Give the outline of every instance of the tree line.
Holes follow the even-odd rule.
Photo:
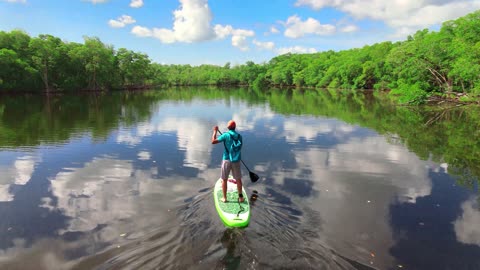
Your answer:
[[[249,61],[242,65],[232,66],[228,62],[224,66],[206,65],[195,66],[187,65],[162,65],[154,62],[145,54],[128,50],[123,48],[116,50],[112,47],[101,42],[98,38],[86,37],[83,44],[63,41],[51,35],[41,35],[33,38],[21,31],[0,32],[0,91],[31,90],[104,90],[122,88],[134,88],[164,85],[216,85],[281,86],[351,89],[364,89],[393,90],[392,94],[400,96],[403,101],[421,101],[433,93],[464,93],[474,96],[480,94],[480,11],[476,11],[461,18],[443,23],[439,31],[422,30],[399,42],[384,42],[349,50],[337,51],[327,51],[311,54],[286,54],[275,57],[268,62],[259,64]]]

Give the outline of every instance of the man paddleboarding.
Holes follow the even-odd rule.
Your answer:
[[[239,201],[240,203],[244,201],[242,191],[241,168],[240,164],[241,158],[241,149],[243,144],[241,135],[235,131],[236,127],[235,121],[231,120],[227,123],[228,133],[227,131],[217,138],[218,126],[216,126],[212,129],[214,130],[212,137],[212,144],[217,144],[223,141],[224,147],[223,158],[222,162],[221,173],[223,197],[221,200],[223,202],[227,202],[227,182],[231,171],[233,177],[236,181],[239,197]]]

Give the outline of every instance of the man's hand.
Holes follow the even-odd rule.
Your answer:
[[[218,140],[216,138],[218,130],[218,126],[216,126],[213,128],[213,132],[214,131],[212,135],[212,139],[210,140],[212,140],[212,144],[217,144],[218,142]]]

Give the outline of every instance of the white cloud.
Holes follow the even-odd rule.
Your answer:
[[[419,1],[415,0],[393,1],[363,0],[297,0],[295,6],[308,6],[317,10],[328,7],[332,7],[342,11],[356,18],[361,19],[367,18],[382,21],[396,30],[398,36],[408,33],[453,19],[463,16],[480,8],[480,0],[460,0],[427,0]]]
[[[83,0],[89,2],[90,2],[94,4],[105,3],[109,1],[110,0]]]
[[[255,171],[261,174],[264,171],[279,171],[268,175],[272,181],[269,186],[288,184],[293,185],[298,180],[300,187],[304,178],[311,187],[312,194],[301,200],[293,199],[297,196],[291,196],[293,203],[298,203],[298,208],[315,209],[318,219],[322,221],[322,232],[323,242],[349,258],[355,258],[361,262],[375,250],[375,266],[379,269],[390,269],[396,267],[395,258],[387,251],[396,243],[390,222],[390,205],[401,201],[413,203],[420,197],[430,195],[432,188],[432,183],[429,177],[429,171],[424,162],[402,145],[392,145],[382,136],[372,134],[366,137],[361,135],[365,129],[336,120],[313,117],[309,118],[291,116],[286,118],[279,130],[264,130],[264,135],[275,140],[285,138],[287,143],[295,146],[291,152],[294,156],[295,168],[285,168],[283,161],[273,161],[255,166]],[[309,143],[321,137],[336,138],[332,144]],[[278,119],[274,117],[273,121],[263,120],[263,126],[274,126]],[[307,141],[308,146],[304,147],[297,143]],[[352,251],[352,246],[360,247]],[[308,170],[308,177],[304,172]]]
[[[339,30],[342,32],[347,33],[354,32],[358,31],[359,28],[355,25],[348,25],[343,27]]]
[[[129,24],[132,24],[136,22],[137,21],[130,16],[126,15],[122,15],[115,20],[111,19],[108,23],[111,27],[116,28],[122,28]]]
[[[15,184],[20,185],[24,185],[29,181],[34,170],[35,161],[33,157],[29,156],[26,156],[15,161],[14,166],[16,170]]]
[[[273,34],[278,34],[280,32],[276,27],[272,26],[270,29],[270,32]]]
[[[145,27],[138,26],[134,26],[130,32],[139,37],[149,37],[153,36],[153,34],[151,30]]]
[[[278,54],[295,53],[315,53],[318,51],[314,48],[308,48],[301,46],[293,46],[291,47],[283,47],[278,49],[277,52]]]
[[[150,152],[146,151],[142,151],[137,154],[139,158],[139,160],[150,160],[151,156]]]
[[[297,15],[295,15],[288,18],[285,24],[286,28],[284,35],[290,38],[297,38],[302,37],[307,34],[328,35],[332,34],[336,32],[336,26],[329,24],[322,24],[318,21],[312,18],[308,18],[306,21],[302,21]]]
[[[155,28],[152,30],[153,36],[165,43],[182,42],[190,43],[195,42],[210,40],[214,38],[215,34],[210,24],[212,18],[212,14],[207,0],[180,0],[180,7],[173,12],[174,18],[173,29],[159,28]]]
[[[151,178],[155,170],[134,170],[132,163],[128,161],[105,158],[95,158],[89,162],[85,163],[83,167],[66,169],[51,179],[51,190],[57,201],[55,208],[69,218],[68,227],[59,231],[60,234],[69,231],[78,231],[83,232],[90,231],[102,224],[108,225],[96,233],[98,238],[105,242],[117,241],[119,233],[126,230],[135,233],[142,231],[147,226],[160,223],[165,224],[169,212],[175,204],[175,200],[186,190],[194,190],[199,185],[192,185],[191,179],[187,181],[178,176],[171,177],[177,181],[157,181]],[[125,220],[136,220],[133,223]],[[165,203],[159,203],[160,199]]]
[[[211,135],[211,128],[190,118],[176,117],[167,117],[158,124],[157,129],[160,132],[175,132],[177,135],[178,148],[185,151],[185,155],[184,166],[196,168],[204,170],[209,166],[209,159],[205,159],[205,152],[209,156],[213,145],[209,143],[207,144],[203,142],[208,141]],[[191,130],[195,130],[196,131],[195,135],[192,135]]]
[[[243,51],[247,51],[249,49],[247,41],[245,36],[232,36],[232,46],[236,47]]]
[[[163,43],[173,43],[180,40],[177,39],[174,32],[170,30],[166,29],[153,28],[152,36],[158,39]],[[190,41],[186,41],[184,42],[190,43]],[[187,37],[185,36],[184,36],[185,38]]]
[[[352,131],[348,128],[342,128],[342,126],[347,124],[343,124],[336,121],[324,120],[318,123],[315,121],[299,121],[299,119],[288,119],[284,121],[284,136],[287,142],[292,143],[298,143],[301,138],[305,138],[307,141],[315,139],[318,135],[323,134],[333,133],[338,134],[337,131],[348,131],[343,133],[349,133]]]
[[[232,34],[234,36],[240,36],[251,37],[255,35],[255,33],[254,32],[250,30],[238,29],[233,29]]]
[[[480,245],[480,226],[477,225],[480,224],[480,212],[478,207],[478,203],[474,198],[463,203],[461,207],[463,211],[462,215],[454,222],[454,227],[456,235],[458,241],[467,244],[471,244]]]
[[[0,201],[10,201],[14,199],[14,195],[9,192],[11,185],[26,185],[30,180],[35,168],[35,164],[41,160],[37,157],[31,156],[24,156],[20,157],[13,161],[12,165],[5,168],[0,166]]]
[[[232,36],[232,45],[244,51],[248,49],[247,38],[255,35],[254,31],[242,29],[235,29],[230,25],[223,26],[218,24],[212,27],[211,23],[213,16],[208,4],[208,0],[180,0],[180,7],[173,12],[174,18],[173,29],[161,28],[154,28],[150,29],[142,26],[135,26],[131,32],[135,35],[141,37],[153,37],[160,40],[163,43],[174,43],[179,42],[190,43],[206,41],[217,39],[223,39],[228,36]]]
[[[9,191],[10,185],[1,185],[0,183],[0,202],[12,201],[13,199],[13,193],[12,195]]]
[[[62,210],[66,216],[72,217],[67,231],[86,231],[91,230],[99,224],[106,224],[114,220],[129,217],[135,213],[132,201],[135,199],[127,195],[134,185],[131,181],[132,167],[131,163],[124,161],[108,159],[95,159],[86,164],[84,168],[71,169],[58,173],[55,178],[51,180],[52,194],[57,197],[58,202],[57,207]]]
[[[232,34],[233,30],[234,30],[232,26],[230,25],[223,26],[221,25],[215,25],[214,30],[215,34],[218,39],[222,39]]]
[[[269,50],[273,50],[275,46],[275,43],[273,42],[264,42],[258,41],[255,39],[254,38],[253,43],[257,48],[262,49]]]
[[[239,29],[237,29],[232,32],[232,37],[231,42],[232,40],[232,46],[236,47],[243,51],[245,51],[249,49],[247,39],[247,37],[251,37],[255,35],[254,31]]]
[[[26,0],[3,0],[9,3],[26,3]]]
[[[337,1],[331,0],[297,0],[297,3],[296,1],[295,6],[309,6],[314,9],[318,10],[325,7],[329,6],[338,5],[342,2],[341,0]]]
[[[137,145],[142,141],[142,137],[141,136],[133,135],[131,131],[124,131],[122,130],[118,132],[118,134],[116,140],[117,143],[121,144],[121,143],[133,146]]]
[[[143,0],[132,0],[130,4],[130,7],[135,8],[139,8],[143,6],[144,5]]]
[[[240,50],[245,51],[249,49],[247,41],[247,37],[252,37],[256,34],[254,32],[250,30],[240,29],[235,29],[230,25],[223,26],[221,25],[215,25],[214,30],[217,39],[222,39],[226,37],[231,35],[232,37],[231,41],[232,41],[231,45],[240,49]]]

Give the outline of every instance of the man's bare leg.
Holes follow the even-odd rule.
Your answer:
[[[242,180],[240,179],[236,179],[237,183],[237,188],[239,196],[239,201],[242,202],[244,201],[243,195],[241,198],[240,195],[240,194],[244,194],[242,192]]]
[[[222,186],[223,198],[220,200],[223,202],[227,202],[227,198],[226,194],[227,188],[227,183],[228,179],[223,179],[222,182]]]

